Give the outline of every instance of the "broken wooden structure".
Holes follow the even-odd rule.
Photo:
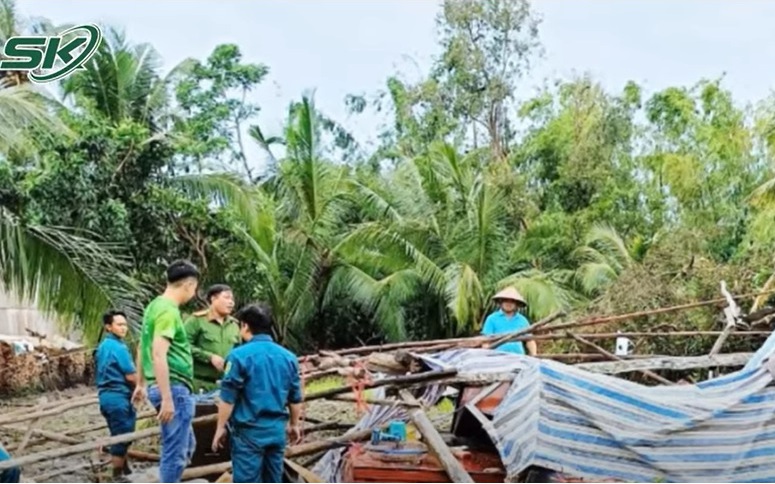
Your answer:
[[[305,403],[323,400],[362,406],[374,405],[405,408],[411,431],[416,437],[392,434],[381,428],[351,428],[352,422],[306,420],[304,430],[304,441],[287,448],[286,470],[293,478],[308,482],[325,482],[310,470],[315,459],[330,448],[349,447],[344,460],[344,477],[349,482],[504,482],[506,474],[494,445],[489,439],[492,415],[509,388],[515,374],[462,372],[455,370],[431,370],[423,363],[421,355],[452,349],[494,346],[510,341],[570,339],[590,353],[542,354],[538,357],[553,359],[595,372],[616,375],[640,374],[655,384],[670,385],[675,384],[658,372],[704,369],[736,368],[744,365],[751,355],[747,353],[721,353],[724,342],[738,336],[766,338],[771,331],[737,331],[744,319],[732,296],[722,287],[723,299],[624,315],[560,322],[560,313],[533,324],[530,329],[506,335],[389,344],[320,352],[300,358],[303,381],[308,388],[315,380],[337,378],[342,384],[323,390],[305,392]],[[74,470],[60,464],[33,476],[26,471],[28,467],[68,456],[93,453],[91,462],[79,464],[78,468],[91,466],[94,472],[108,464],[108,458],[99,451],[109,445],[121,442],[139,442],[157,437],[160,429],[152,420],[156,413],[148,407],[138,413],[138,422],[150,421],[148,426],[126,435],[107,437],[106,425],[90,425],[61,434],[45,429],[46,419],[66,417],[73,409],[97,405],[96,394],[44,403],[34,407],[3,411],[0,417],[0,437],[14,459],[0,463],[0,470],[13,466],[21,467],[26,482],[46,482]],[[628,333],[610,332],[610,327],[621,321],[653,314],[665,314],[701,306],[726,304],[727,324],[723,331],[646,332]],[[618,337],[646,338],[660,336],[693,337],[698,335],[719,337],[709,355],[688,356],[616,355],[604,348]],[[456,390],[454,412],[447,428],[442,428],[429,416],[430,408],[417,397],[426,386],[443,384]],[[227,452],[220,455],[198,455],[184,474],[184,480],[207,478],[211,481],[230,482],[230,465]],[[215,406],[202,404],[193,425],[205,443],[215,423]],[[133,449],[130,457],[136,461],[156,461],[158,454]],[[578,329],[606,325],[607,332],[582,332]],[[38,451],[33,449],[52,441],[57,442],[57,447]],[[369,394],[375,389],[383,389],[385,394],[379,398]]]

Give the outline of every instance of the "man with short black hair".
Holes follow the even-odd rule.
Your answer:
[[[273,326],[272,314],[266,306],[250,305],[239,311],[237,315],[244,344],[232,351],[227,358],[225,374],[221,386],[217,428],[213,443],[213,450],[217,452],[226,434],[227,421],[230,427],[233,482],[282,482],[284,452],[287,444],[286,429],[290,416],[290,424],[287,429],[293,444],[301,440],[300,425],[302,402],[299,367],[296,355],[274,342],[271,335]]]
[[[106,420],[111,436],[135,432],[136,412],[131,400],[132,393],[137,382],[137,372],[130,352],[124,341],[128,331],[128,323],[125,313],[119,310],[110,310],[103,315],[102,322],[107,335],[99,345],[95,354],[96,366],[96,383],[98,390],[100,412]],[[129,443],[111,445],[109,449],[112,460],[114,482],[125,482],[124,476],[131,474],[127,459]]]
[[[181,260],[171,263],[166,271],[167,285],[163,294],[155,298],[146,308],[144,313],[140,355],[141,379],[148,382],[148,398],[159,413],[157,418],[161,425],[160,482],[180,482],[184,470],[193,454],[195,443],[192,425],[195,411],[195,403],[192,395],[193,387],[193,361],[190,347],[179,308],[195,296],[199,277],[199,270],[190,261]],[[137,396],[143,395],[141,384]]]
[[[194,392],[202,391],[209,392],[218,389],[217,381],[221,379],[225,366],[225,358],[240,341],[240,330],[237,321],[230,316],[234,306],[234,298],[231,288],[224,284],[215,284],[208,289],[205,297],[209,308],[193,314],[185,322],[188,339],[191,346],[194,363]]]

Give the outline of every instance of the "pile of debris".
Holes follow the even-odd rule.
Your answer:
[[[37,336],[20,337],[0,335],[0,395],[9,395],[21,392],[36,391],[58,390],[89,382],[93,375],[91,356],[88,351],[79,345],[61,338],[53,339]]]
[[[736,304],[726,296],[722,299],[624,315],[558,322],[564,315],[558,313],[532,325],[528,330],[497,336],[389,344],[315,353],[299,358],[304,385],[323,378],[338,378],[340,385],[304,394],[307,405],[320,400],[354,403],[364,415],[354,427],[340,421],[306,421],[304,442],[287,448],[286,468],[291,478],[309,482],[503,482],[507,479],[544,479],[551,466],[515,470],[521,453],[500,439],[504,416],[498,413],[505,401],[522,398],[511,383],[533,371],[565,372],[573,378],[587,382],[605,382],[614,388],[620,380],[627,391],[634,391],[630,382],[602,375],[627,375],[635,373],[659,386],[640,389],[660,389],[677,384],[658,372],[742,367],[748,363],[752,353],[719,353],[725,339],[739,335],[766,337],[771,332],[737,331],[735,323],[741,316]],[[578,328],[612,324],[633,318],[728,302],[728,323],[722,332],[687,331],[673,336],[717,335],[717,343],[709,355],[691,356],[633,355],[605,348],[597,342],[663,335],[659,333],[580,333]],[[89,452],[119,442],[135,442],[156,437],[160,429],[154,425],[129,434],[86,441],[76,438],[80,431],[63,436],[42,430],[41,419],[65,415],[69,409],[98,404],[93,396],[0,417],[0,425],[24,430],[23,441],[12,448],[25,450],[33,436],[62,443],[59,447],[34,453],[13,452],[14,460],[0,464],[0,470],[13,465],[25,466]],[[216,419],[212,402],[199,401],[195,423],[201,455],[208,454],[208,462],[196,455],[183,480],[202,479],[229,483],[231,465],[228,454],[213,456],[205,435],[211,435]],[[568,354],[541,354],[539,360],[481,349],[513,341],[531,340],[569,339],[591,352]],[[453,394],[455,402],[451,418],[443,418],[445,429],[431,413],[438,400]],[[135,452],[135,459],[157,460],[159,456]],[[155,413],[151,410],[139,414],[139,420],[152,419]],[[553,480],[571,480],[554,472]],[[544,376],[533,372],[530,377],[537,381]],[[44,473],[46,478],[52,478],[56,470]],[[537,382],[536,399],[543,391]]]

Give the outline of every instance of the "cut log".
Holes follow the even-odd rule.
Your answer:
[[[687,370],[717,367],[733,367],[744,366],[750,359],[753,353],[731,353],[712,356],[672,357],[667,356],[662,357],[610,362],[579,363],[576,367],[596,373],[615,374],[646,370]]]
[[[459,461],[454,455],[435,428],[422,408],[409,409],[409,416],[417,429],[423,437],[425,442],[434,455],[438,458],[440,463],[447,473],[452,482],[461,483],[473,483],[474,481]],[[404,389],[399,392],[403,400],[409,404],[420,404],[409,391]]]

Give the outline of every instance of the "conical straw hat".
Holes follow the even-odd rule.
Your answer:
[[[510,286],[503,289],[494,296],[493,300],[497,301],[506,299],[516,301],[526,305],[527,301],[523,297],[517,290],[516,288]]]

